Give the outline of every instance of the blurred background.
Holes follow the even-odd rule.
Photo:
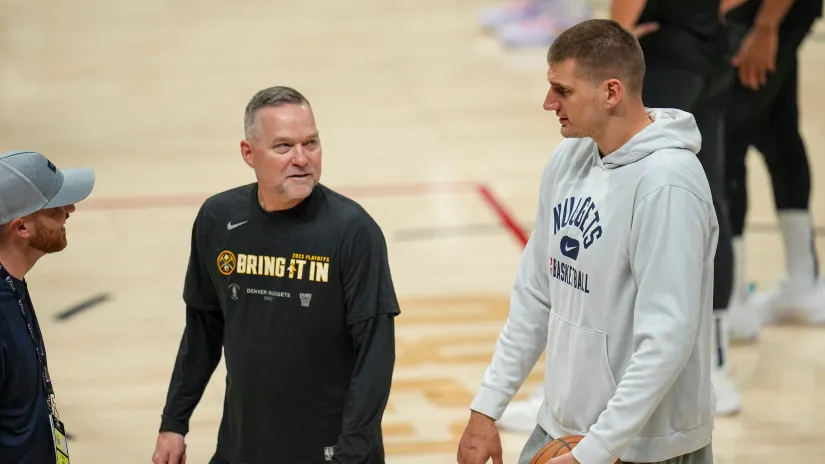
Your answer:
[[[398,357],[393,391],[383,425],[389,464],[454,463],[458,441],[508,308],[509,290],[535,213],[541,171],[560,138],[556,118],[541,108],[547,90],[545,52],[556,31],[586,18],[606,16],[607,0],[560,1],[545,15],[512,16],[520,5],[479,0],[219,1],[119,0],[0,0],[0,150],[39,149],[61,168],[93,166],[97,187],[67,222],[69,248],[42,260],[28,277],[46,341],[61,414],[71,435],[72,463],[150,463],[170,375],[184,323],[182,292],[192,221],[201,202],[211,194],[255,180],[239,154],[245,104],[257,90],[284,84],[303,92],[313,105],[324,148],[323,183],[360,202],[383,227],[403,314],[398,320]],[[717,419],[714,447],[719,463],[806,462],[825,450],[825,327],[770,326],[757,343],[733,348],[734,379],[743,398],[740,415]],[[813,219],[823,225],[823,157],[825,37],[820,23],[800,52],[801,123],[813,166]],[[750,277],[757,285],[772,286],[782,270],[782,249],[776,226],[771,189],[761,157],[749,156],[750,207],[746,234]],[[193,416],[188,441],[189,463],[205,463],[213,453],[223,401],[223,363]],[[528,434],[504,431],[505,462],[514,463]],[[524,399],[544,376],[541,361],[518,395]]]

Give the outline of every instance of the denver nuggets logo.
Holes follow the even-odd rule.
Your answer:
[[[229,275],[235,270],[236,264],[236,259],[234,254],[230,251],[224,251],[221,252],[218,256],[217,260],[217,264],[220,272],[224,275]]]

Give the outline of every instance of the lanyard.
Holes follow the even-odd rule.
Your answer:
[[[34,319],[33,314],[30,322],[22,299],[14,285],[11,277],[4,267],[0,263],[0,275],[15,295],[17,299],[20,311],[27,328],[32,341],[35,347],[37,358],[42,369],[41,375],[48,399],[49,406],[52,412],[56,412],[53,399],[54,392],[46,364],[44,346],[38,340],[34,333],[32,323]]]

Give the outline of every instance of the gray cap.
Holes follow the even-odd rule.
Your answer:
[[[28,215],[43,209],[59,207],[79,202],[90,194],[94,185],[94,171],[90,168],[83,168],[64,170],[57,169],[53,163],[40,153],[34,151],[16,150],[0,154],[0,224],[6,224],[17,218]]]

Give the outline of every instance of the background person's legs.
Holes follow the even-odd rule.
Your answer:
[[[719,225],[719,236],[714,265],[714,291],[713,306],[718,338],[714,338],[714,363],[713,382],[717,400],[717,413],[724,415],[737,412],[740,407],[740,397],[728,375],[727,353],[729,345],[727,317],[734,276],[734,265],[732,235],[725,190],[724,118],[726,90],[733,76],[728,67],[719,62],[719,68],[705,75],[690,71],[659,66],[648,67],[644,84],[643,101],[647,107],[677,108],[693,114],[702,137],[702,147],[698,155],[708,179]]]
[[[717,402],[716,413],[722,416],[739,412],[741,402],[738,392],[729,378],[728,350],[729,346],[729,308],[733,285],[734,271],[733,237],[728,204],[725,191],[724,114],[726,101],[722,92],[712,91],[709,86],[702,99],[696,106],[693,113],[702,136],[702,147],[699,157],[704,167],[710,186],[719,227],[719,236],[714,265],[714,295],[713,300],[715,331],[713,384],[715,389]],[[726,76],[719,74],[714,80],[723,80]]]
[[[749,340],[756,338],[762,323],[762,316],[750,308],[744,309],[743,305],[749,300],[749,290],[746,275],[747,266],[743,234],[744,230],[748,203],[746,158],[749,147],[754,143],[754,135],[770,131],[766,121],[758,121],[751,125],[743,126],[736,130],[727,131],[725,142],[726,167],[725,172],[727,180],[725,187],[731,225],[734,262],[733,284],[729,315],[729,328],[732,339]]]
[[[713,92],[707,85],[701,100],[691,109],[686,110],[693,113],[702,138],[702,147],[698,155],[707,176],[719,225],[719,237],[714,264],[714,285],[713,306],[714,310],[724,310],[728,308],[733,282],[733,264],[732,235],[728,205],[725,192],[724,119],[725,101],[721,93]]]
[[[819,273],[817,255],[814,243],[813,225],[809,210],[811,186],[810,168],[805,147],[798,125],[797,65],[795,59],[783,84],[778,90],[771,106],[759,124],[753,126],[752,144],[763,155],[771,180],[778,222],[785,252],[785,276],[776,290],[763,296],[761,307],[768,319],[781,318],[786,312],[797,315],[814,322],[821,322],[825,315],[817,303],[822,301],[818,284]],[[753,315],[759,312],[749,311]]]
[[[691,71],[653,66],[647,69],[642,99],[647,107],[676,108],[693,114],[702,137],[702,147],[698,155],[708,179],[720,227],[719,238],[714,266],[714,294],[713,303],[714,309],[722,310],[727,309],[732,289],[733,273],[731,240],[732,236],[725,193],[724,118],[724,80],[729,77],[721,70],[717,75],[705,76]],[[674,92],[674,87],[680,91]]]
[[[805,147],[799,128],[798,95],[798,65],[797,50],[810,31],[810,26],[781,30],[775,72],[769,75],[766,85],[756,91],[745,88],[737,79],[732,87],[727,122],[727,187],[733,220],[735,271],[733,288],[732,323],[732,335],[738,338],[754,338],[765,316],[769,320],[789,314],[802,316],[812,322],[825,321],[825,312],[819,304],[823,300],[821,288],[817,286],[818,270],[812,222],[809,210],[810,186],[810,170]],[[747,150],[751,144],[763,155],[771,179],[777,215],[786,259],[785,268],[786,276],[775,291],[753,298],[748,298],[746,278],[744,274],[745,252],[743,232],[747,210],[747,196],[745,162]],[[736,39],[741,39],[744,29],[740,26],[733,26]]]

